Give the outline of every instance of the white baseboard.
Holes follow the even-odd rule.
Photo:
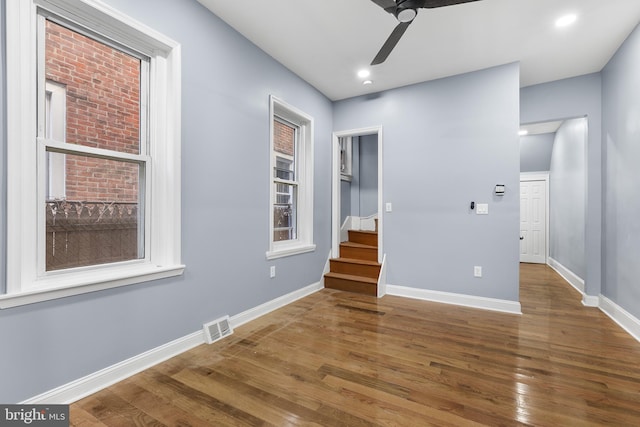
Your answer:
[[[200,330],[171,342],[148,351],[116,364],[91,374],[24,401],[22,404],[69,404],[81,399],[153,366],[204,343],[204,333]]]
[[[584,306],[589,307],[599,307],[600,303],[600,299],[598,296],[594,296],[583,294],[582,303]]]
[[[565,281],[578,290],[582,295],[582,305],[589,307],[597,307],[613,320],[633,337],[640,342],[640,320],[629,313],[621,307],[603,295],[595,296],[585,294],[584,281],[572,272],[550,257],[548,265],[562,276]]]
[[[384,296],[387,292],[387,269],[386,254],[383,255],[380,272],[378,279],[377,286],[377,297],[380,298]]]
[[[428,290],[394,285],[386,285],[386,294],[435,302],[501,312],[513,314],[522,314],[520,302],[467,295]]]
[[[21,402],[21,404],[69,404],[90,395],[162,362],[200,345],[205,343],[204,335],[202,329],[106,368]],[[235,328],[288,304],[322,289],[322,283],[318,282],[238,314],[230,318],[231,325]]]
[[[554,259],[550,257],[548,259],[548,265],[562,277],[569,284],[582,294],[582,304],[587,307],[598,307],[600,301],[598,296],[587,295],[585,292],[585,281],[569,269]]]
[[[572,286],[582,294],[585,295],[585,284],[584,280],[560,263],[554,259],[548,256],[548,265],[554,270],[562,277]]]
[[[599,301],[599,308],[607,315],[637,340],[640,342],[640,319],[635,317],[606,297],[600,294]]]
[[[244,324],[250,321],[258,318],[297,300],[312,294],[322,289],[323,287],[322,282],[318,282],[277,298],[231,317],[230,320],[231,325],[235,328]]]

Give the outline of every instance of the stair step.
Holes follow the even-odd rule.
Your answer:
[[[342,258],[330,259],[330,271],[337,273],[374,278],[378,278],[380,272],[381,266],[378,262],[374,261],[347,258],[341,257]]]
[[[325,275],[325,288],[335,289],[363,294],[377,296],[377,280],[378,279],[331,272],[326,274]]]
[[[348,233],[350,242],[363,244],[378,247],[378,234],[376,231],[358,230],[349,230]]]
[[[377,261],[378,259],[378,248],[374,246],[351,242],[342,242],[340,245],[340,257],[343,258],[358,259],[362,260]]]

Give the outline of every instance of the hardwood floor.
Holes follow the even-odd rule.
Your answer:
[[[523,316],[511,315],[387,296],[381,299],[326,289],[236,329],[233,336],[212,345],[203,345],[71,405],[71,425],[82,426],[166,425],[171,426],[480,426],[566,426],[640,426],[640,344],[596,308],[582,307],[580,295],[546,265],[521,265],[521,300]]]

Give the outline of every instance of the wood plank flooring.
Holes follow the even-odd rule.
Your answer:
[[[640,426],[640,344],[596,308],[582,307],[580,295],[546,265],[521,265],[521,292],[522,316],[498,313],[387,296],[381,299],[326,289],[236,329],[233,336],[212,345],[203,345],[71,405],[71,425],[78,426],[418,426]]]

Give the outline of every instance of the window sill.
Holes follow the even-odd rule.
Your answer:
[[[279,248],[266,252],[266,256],[267,260],[269,260],[291,256],[306,253],[315,251],[317,245],[313,244],[301,244],[303,245],[298,245]]]
[[[175,276],[181,275],[185,269],[184,265],[159,266],[144,264],[103,272],[94,271],[78,274],[73,273],[49,277],[37,282],[37,287],[20,292],[0,295],[0,309],[4,309],[76,295],[124,286]]]

